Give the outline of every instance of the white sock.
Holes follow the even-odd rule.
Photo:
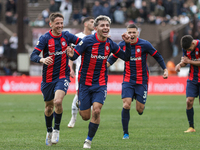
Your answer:
[[[78,101],[78,97],[79,96],[75,95],[72,103],[72,109],[71,113],[73,118],[76,119],[77,113],[78,113],[78,109],[76,105],[77,99]]]

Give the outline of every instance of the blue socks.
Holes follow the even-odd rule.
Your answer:
[[[193,121],[194,112],[193,107],[192,108],[188,110],[186,108],[187,119],[188,117],[189,126],[194,128],[194,121],[193,123],[194,119]]]
[[[48,117],[45,115],[46,126],[47,128],[47,132],[52,132],[52,126],[53,114],[52,115]]]
[[[99,124],[97,124],[90,122],[88,127],[89,129],[87,139],[91,141],[92,141],[93,137],[94,137],[97,130],[99,126]]]
[[[54,129],[59,130],[60,130],[60,124],[62,116],[62,113],[60,114],[55,113],[55,110],[53,114],[54,116],[54,120],[55,118],[54,123],[55,121]]]
[[[123,107],[121,115],[122,119],[121,122],[122,120],[122,125],[124,134],[129,134],[128,131],[128,126],[130,118],[130,112],[129,114],[130,109],[124,109]]]

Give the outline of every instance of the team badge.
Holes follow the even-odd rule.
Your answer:
[[[137,49],[138,54],[140,51],[140,49]]]
[[[36,45],[40,44],[39,43],[39,42],[38,40]]]
[[[110,47],[106,46],[106,50],[109,50],[109,48]]]
[[[80,47],[83,43],[83,41],[80,41],[79,43]]]
[[[65,46],[66,44],[65,40],[64,42],[63,40],[62,45]]]

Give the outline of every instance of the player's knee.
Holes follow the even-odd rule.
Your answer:
[[[45,114],[46,116],[50,116],[53,112],[53,106],[50,105],[46,107],[45,110]]]
[[[124,109],[130,109],[131,105],[127,104],[129,103],[124,103],[123,106]]]
[[[81,115],[81,116],[84,121],[88,121],[90,119],[90,115]]]
[[[55,99],[54,102],[55,107],[61,107],[62,105],[62,99]]]

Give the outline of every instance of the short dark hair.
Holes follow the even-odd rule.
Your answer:
[[[59,17],[64,19],[63,15],[60,13],[51,13],[49,17],[50,22],[52,22],[56,19],[55,18]]]
[[[190,35],[186,35],[181,38],[181,43],[180,43],[182,48],[186,50],[191,46],[193,39],[194,38]]]
[[[130,24],[126,27],[129,28],[136,28],[138,31],[138,27],[134,24]]]
[[[84,18],[82,22],[83,24],[91,19],[95,20],[94,19],[94,17],[90,16],[85,18]]]

